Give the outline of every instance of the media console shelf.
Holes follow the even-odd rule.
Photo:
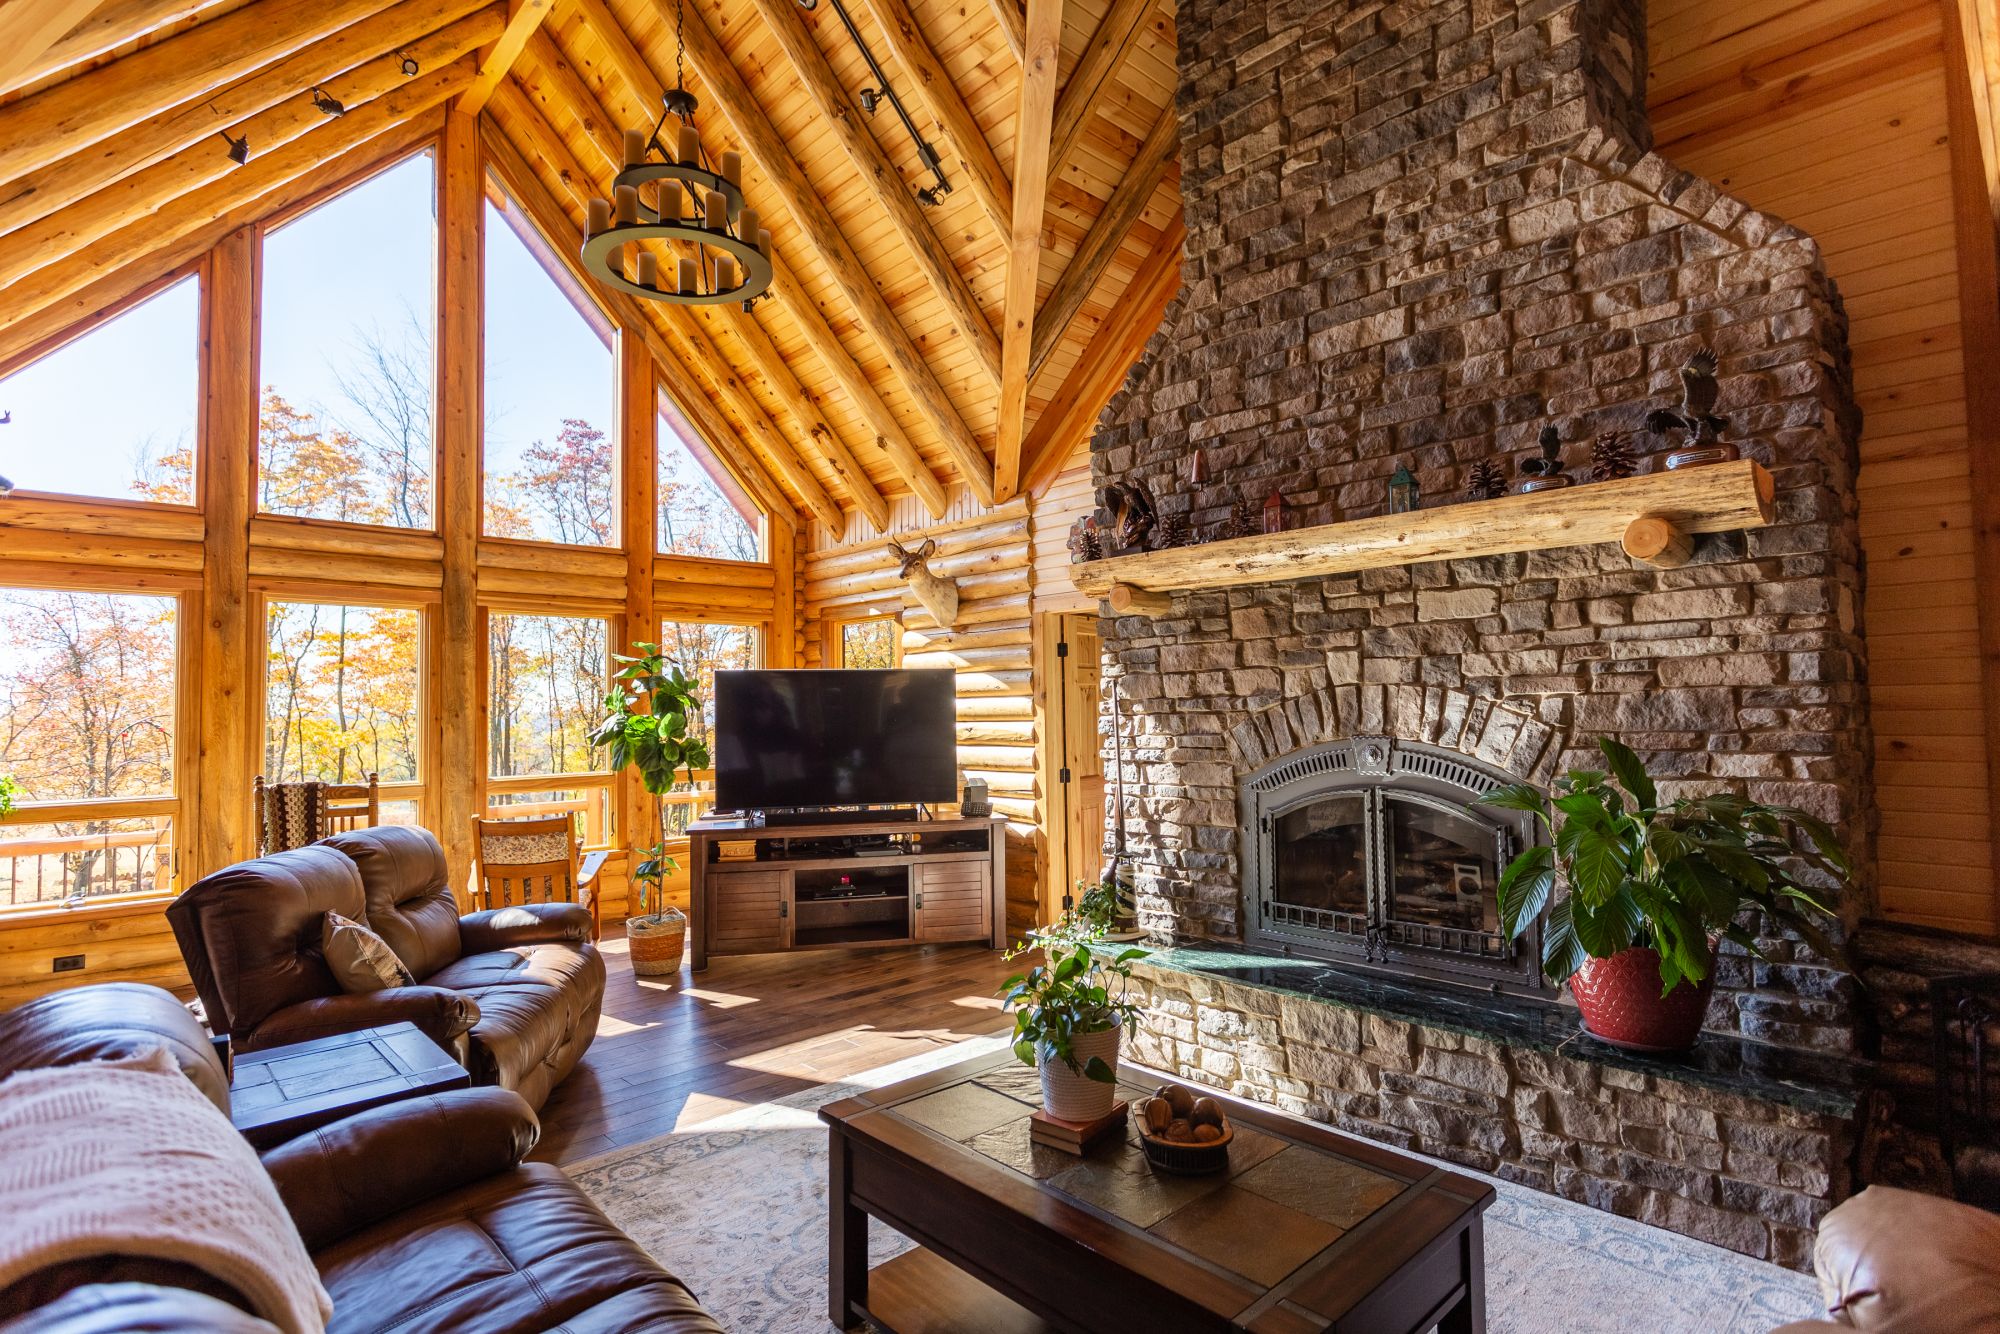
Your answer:
[[[704,970],[710,954],[744,954],[819,948],[854,948],[889,944],[982,941],[997,950],[1005,945],[1005,818],[987,818],[756,827],[742,820],[706,819],[690,825],[693,969]]]

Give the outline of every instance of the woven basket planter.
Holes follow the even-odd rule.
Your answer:
[[[1039,1062],[1040,1081],[1045,1113],[1057,1119],[1080,1122],[1093,1121],[1108,1114],[1117,1096],[1116,1084],[1093,1081],[1078,1070],[1071,1070],[1063,1061],[1050,1059]],[[1123,1028],[1114,1027],[1101,1032],[1075,1035],[1071,1041],[1073,1053],[1081,1068],[1094,1057],[1101,1058],[1116,1072]]]
[[[627,920],[626,928],[632,971],[641,976],[675,975],[681,968],[686,941],[687,919],[678,908],[668,907],[659,913]]]

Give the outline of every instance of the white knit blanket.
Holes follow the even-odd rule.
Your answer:
[[[0,1086],[0,1258],[0,1289],[51,1264],[115,1254],[179,1261],[200,1269],[241,1294],[260,1316],[290,1334],[322,1334],[333,1307],[294,1225],[255,1153],[217,1108],[180,1072],[168,1051],[157,1049],[132,1058],[16,1072]]]

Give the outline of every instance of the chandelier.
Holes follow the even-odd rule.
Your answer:
[[[709,161],[692,120],[698,100],[684,88],[681,2],[676,3],[676,86],[665,93],[663,113],[650,134],[637,129],[623,132],[622,168],[614,179],[611,199],[590,199],[582,257],[587,270],[604,284],[640,298],[691,305],[717,305],[740,301],[747,312],[772,282],[771,233],[759,226],[759,214],[744,205],[740,153],[723,151],[717,164]],[[663,273],[660,254],[639,244],[651,240],[669,242],[671,269]],[[678,122],[670,153],[661,135],[671,122]],[[636,249],[628,271],[626,247]]]

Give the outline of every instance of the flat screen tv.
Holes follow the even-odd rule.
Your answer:
[[[716,808],[727,811],[944,803],[956,799],[955,704],[956,682],[953,670],[827,670],[719,670],[714,683]]]

